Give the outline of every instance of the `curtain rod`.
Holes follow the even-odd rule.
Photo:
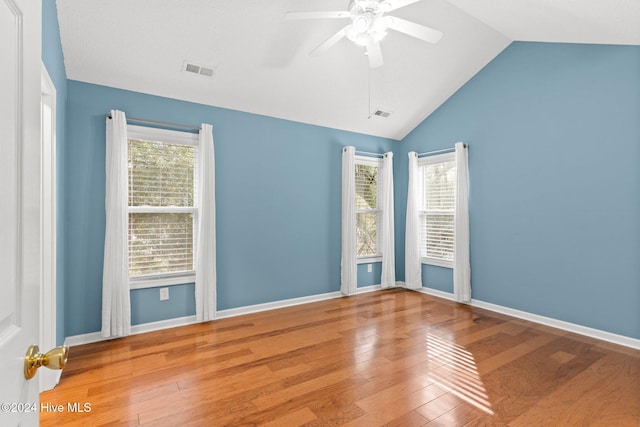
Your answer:
[[[145,123],[153,124],[185,129],[198,131],[201,127],[197,127],[172,123],[168,122],[150,120],[131,117],[126,117],[126,120],[129,121]],[[112,117],[110,113],[106,114],[107,119],[111,119]]]
[[[383,158],[384,156],[384,154],[378,153],[369,152],[361,151],[355,151],[355,154],[362,154],[367,155],[378,156]]]
[[[450,147],[452,148],[448,148],[437,150],[431,151],[417,154],[418,157],[436,154],[438,153],[442,153],[446,152],[455,151],[455,147]],[[467,148],[467,144],[463,144],[463,147]]]

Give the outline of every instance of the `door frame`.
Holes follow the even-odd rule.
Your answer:
[[[57,288],[56,277],[56,264],[57,260],[56,243],[57,239],[56,228],[56,208],[57,204],[56,195],[56,152],[57,148],[56,135],[56,89],[45,67],[42,63],[41,78],[41,229],[41,261],[40,320],[40,344],[42,349],[50,349],[56,347],[57,331],[56,292]],[[58,370],[40,369],[39,374],[39,392],[53,389],[58,382],[62,371]]]

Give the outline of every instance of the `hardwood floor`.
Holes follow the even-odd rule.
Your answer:
[[[59,386],[41,395],[41,405],[63,405],[63,412],[41,412],[41,426],[79,425],[222,426],[242,425],[287,426],[550,426],[640,426],[640,351],[624,347],[410,291],[388,290],[192,325],[72,348]],[[68,403],[90,404],[90,412],[69,413]]]

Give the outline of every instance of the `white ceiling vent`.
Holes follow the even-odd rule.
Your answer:
[[[376,110],[374,114],[375,115],[381,117],[386,118],[390,116],[391,112],[389,112],[381,110]]]
[[[193,74],[209,78],[213,77],[215,73],[215,67],[212,66],[196,64],[188,61],[184,61],[183,66],[183,71]]]

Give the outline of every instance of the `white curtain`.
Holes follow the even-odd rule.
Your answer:
[[[106,120],[106,189],[105,199],[106,217],[103,274],[102,311],[102,323],[101,336],[106,337],[125,336],[131,334],[131,317],[128,263],[128,190],[127,127],[125,114],[121,111],[111,110],[111,118]]]
[[[197,243],[196,252],[196,270],[195,289],[196,315],[197,321],[206,321],[214,319],[216,314],[216,234],[215,177],[214,146],[211,124],[202,124],[199,135],[199,152],[198,159],[199,163],[198,196],[198,234],[196,238]]]
[[[342,162],[342,199],[341,216],[342,234],[341,278],[341,291],[343,295],[351,295],[356,293],[357,283],[356,237],[355,190],[355,148],[352,146],[343,147]]]
[[[454,245],[454,255],[455,259],[454,268],[454,296],[457,302],[471,302],[469,239],[469,201],[468,149],[465,144],[460,142],[455,144],[455,158],[457,175],[456,178],[456,191]]]
[[[405,287],[409,289],[420,289],[422,286],[422,269],[420,255],[420,221],[419,212],[420,188],[417,152],[408,152],[409,166],[408,170],[409,174],[408,187],[406,221],[405,250]]]
[[[388,152],[384,154],[383,163],[381,170],[380,189],[381,198],[380,202],[380,206],[383,212],[382,216],[381,233],[381,245],[382,261],[381,284],[382,288],[395,287],[395,261],[394,218],[394,202],[393,179],[393,153]]]

